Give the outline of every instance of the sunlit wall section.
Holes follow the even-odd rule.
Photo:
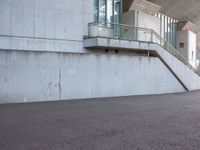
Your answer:
[[[160,35],[167,41],[172,45],[175,47],[176,47],[176,34],[177,24],[178,20],[172,18],[166,15],[161,13],[157,13],[156,16],[156,17],[160,18]]]

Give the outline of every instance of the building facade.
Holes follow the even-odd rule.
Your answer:
[[[124,10],[124,5],[128,4],[123,0],[50,0],[0,0],[0,85],[0,103],[22,102],[43,101],[92,98],[97,97],[109,97],[135,95],[154,94],[169,93],[200,89],[200,79],[195,69],[176,48],[176,24],[177,20],[165,16],[158,11],[151,13],[152,8],[160,7],[146,1],[133,1],[130,5],[130,10]],[[141,2],[148,12],[142,10],[138,7]],[[166,21],[161,18],[168,18]]]

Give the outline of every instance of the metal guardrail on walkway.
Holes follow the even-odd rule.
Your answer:
[[[88,28],[89,28],[88,32],[88,36],[91,37],[101,37],[117,39],[135,41],[139,41],[155,43],[159,44],[162,47],[182,62],[193,71],[199,75],[200,75],[194,67],[189,63],[185,57],[168,42],[159,35],[154,30],[145,28],[137,27],[129,25],[124,24],[120,24],[103,22],[92,22],[94,23],[89,23]]]

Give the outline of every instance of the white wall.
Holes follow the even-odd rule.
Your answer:
[[[84,1],[76,0],[17,0],[0,0],[0,49],[28,50],[51,51],[78,52],[82,52],[86,51],[82,48],[83,35],[87,35],[88,23],[93,21],[93,0],[82,0]]]
[[[123,13],[122,16],[122,23],[125,24],[136,26],[136,11],[134,10],[132,11],[128,11]]]
[[[123,13],[122,22],[125,24],[133,25],[133,26],[145,28],[154,30],[155,31],[159,34],[160,34],[160,19],[156,17],[149,14],[144,13],[144,12],[133,10],[134,11],[130,11]]]
[[[187,66],[175,57],[172,55],[170,53],[160,46],[156,44],[150,44],[150,48],[148,49],[155,49],[157,52],[163,59],[168,65],[175,73],[188,89],[189,90],[199,90],[200,88],[200,76],[196,73],[193,71]]]
[[[143,12],[138,11],[137,13],[138,17],[137,16],[138,20],[137,18],[138,22],[138,27],[141,27],[154,30],[156,33],[160,34],[160,19],[156,17],[149,14],[147,14]]]
[[[184,30],[186,31],[177,31],[177,36],[176,43],[177,41],[176,47],[179,52],[181,52],[186,59],[190,59],[188,57],[188,31]],[[181,48],[180,45],[180,43],[184,43],[184,47]]]
[[[188,31],[188,48],[189,54],[188,52],[188,57],[190,61],[195,61],[196,59],[196,34],[191,31]],[[193,55],[192,57],[192,53],[193,51]]]
[[[92,38],[94,39],[89,39],[85,40],[84,45],[87,47],[97,47],[95,46],[102,47],[106,47],[110,48],[115,47],[115,49],[122,49],[135,50],[139,50],[142,52],[146,52],[146,50],[157,52],[160,56],[165,62],[169,67],[176,75],[179,79],[184,85],[188,90],[199,90],[200,88],[200,76],[181,61],[161,46],[159,44],[147,42],[131,41],[119,40],[115,39],[99,38]]]
[[[66,99],[114,96],[119,96],[139,94],[154,94],[175,92],[184,91],[183,87],[180,84],[167,68],[162,64],[158,58],[152,58],[129,55],[118,55],[84,54],[86,51],[83,47],[83,35],[87,35],[88,23],[93,21],[93,0],[37,0],[0,0],[0,85],[0,102],[11,102],[36,101]],[[141,13],[139,16],[144,21],[139,24],[143,27],[149,25],[157,31],[155,24],[150,24],[148,20],[150,16]]]
[[[144,12],[133,10],[134,11],[130,11],[123,13],[123,17],[122,22],[125,24],[134,25],[132,26],[139,27],[149,29],[151,29],[155,31],[156,33],[160,34],[160,19],[156,17],[149,14],[144,13]],[[137,40],[144,41],[148,41],[150,42],[152,40],[151,31],[147,32],[141,29],[139,29],[135,35],[136,37],[137,35]]]
[[[64,99],[100,97],[133,95],[144,94],[153,94],[177,92],[184,91],[182,86],[165,66],[158,58],[154,57],[135,56],[130,54],[116,55],[118,54],[77,54],[37,52],[9,51],[0,51],[0,102],[15,102],[38,101],[55,100]]]
[[[196,34],[191,31],[185,30],[183,31],[177,31],[177,50],[179,50],[190,63],[192,66],[197,67],[198,65],[196,59]],[[182,48],[180,47],[180,43],[184,43],[184,47]]]

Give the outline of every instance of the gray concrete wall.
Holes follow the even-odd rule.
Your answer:
[[[119,49],[124,48],[131,50],[137,50],[144,51],[148,50],[152,51],[156,51],[160,56],[167,64],[176,75],[183,83],[187,88],[189,90],[199,90],[200,88],[200,76],[193,71],[181,61],[170,53],[165,49],[159,45],[154,43],[145,42],[122,40],[115,39],[101,38],[92,38],[94,39],[89,39],[85,40],[84,45],[86,47],[90,47],[90,48],[98,46],[99,47],[106,47],[110,48],[115,47],[115,49]]]
[[[149,49],[153,49],[156,50],[158,54],[162,57],[169,66],[176,74],[189,90],[199,90],[200,88],[200,76],[187,67],[185,64],[180,61],[175,57],[168,52],[163,48],[160,46],[156,44],[150,44]]]
[[[40,101],[66,99],[99,97],[118,96],[145,94],[153,94],[177,92],[184,91],[184,89],[171,73],[158,58],[154,57],[136,56],[129,54],[124,55],[110,54],[81,54],[44,52],[0,51],[0,103],[9,102],[21,102]]]
[[[177,31],[177,50],[179,50],[185,57],[186,58],[188,59],[186,60],[193,61],[191,60],[196,60],[196,34],[191,31],[186,30],[184,31]],[[184,47],[182,48],[180,48],[180,43],[184,43]],[[192,58],[192,50],[194,54]]]
[[[138,22],[137,26],[140,27],[141,27],[154,30],[154,31],[160,35],[160,19],[156,17],[149,14],[143,13],[145,12],[138,11],[137,14]]]
[[[83,35],[87,35],[87,24],[93,21],[93,0],[82,0],[84,1],[76,0],[13,0],[0,0],[0,49],[26,50],[49,51],[77,52],[86,52],[82,45]]]
[[[154,30],[156,33],[160,34],[160,19],[156,17],[149,14],[144,13],[144,12],[133,10],[134,11],[130,11],[123,13],[122,23],[132,25],[138,27],[140,27]]]
[[[188,53],[188,31],[177,31],[176,43],[176,47],[178,51],[180,51],[187,60],[189,60]],[[180,43],[184,43],[184,47],[180,48]]]
[[[136,26],[137,19],[136,16],[136,11],[134,10],[132,11],[128,11],[123,13],[122,16],[122,23],[125,24]]]
[[[93,21],[93,0],[37,0],[0,0],[0,86],[0,102],[21,102],[83,98],[97,97],[118,96],[145,94],[154,94],[178,92],[185,90],[171,73],[161,62],[158,58],[136,56],[128,54],[124,55],[115,55],[91,54],[83,47],[83,36],[88,34],[88,23]],[[144,43],[139,45],[146,49],[148,45]],[[186,79],[183,70],[181,75]],[[122,41],[121,45],[126,46]]]
[[[177,45],[177,50],[181,52],[183,55],[193,67],[197,68],[198,64],[196,53],[197,53],[196,46],[196,34],[191,31],[185,30],[183,31],[177,31],[177,40],[176,40],[177,42],[176,47]],[[184,43],[184,47],[182,48],[180,47],[180,43]]]

